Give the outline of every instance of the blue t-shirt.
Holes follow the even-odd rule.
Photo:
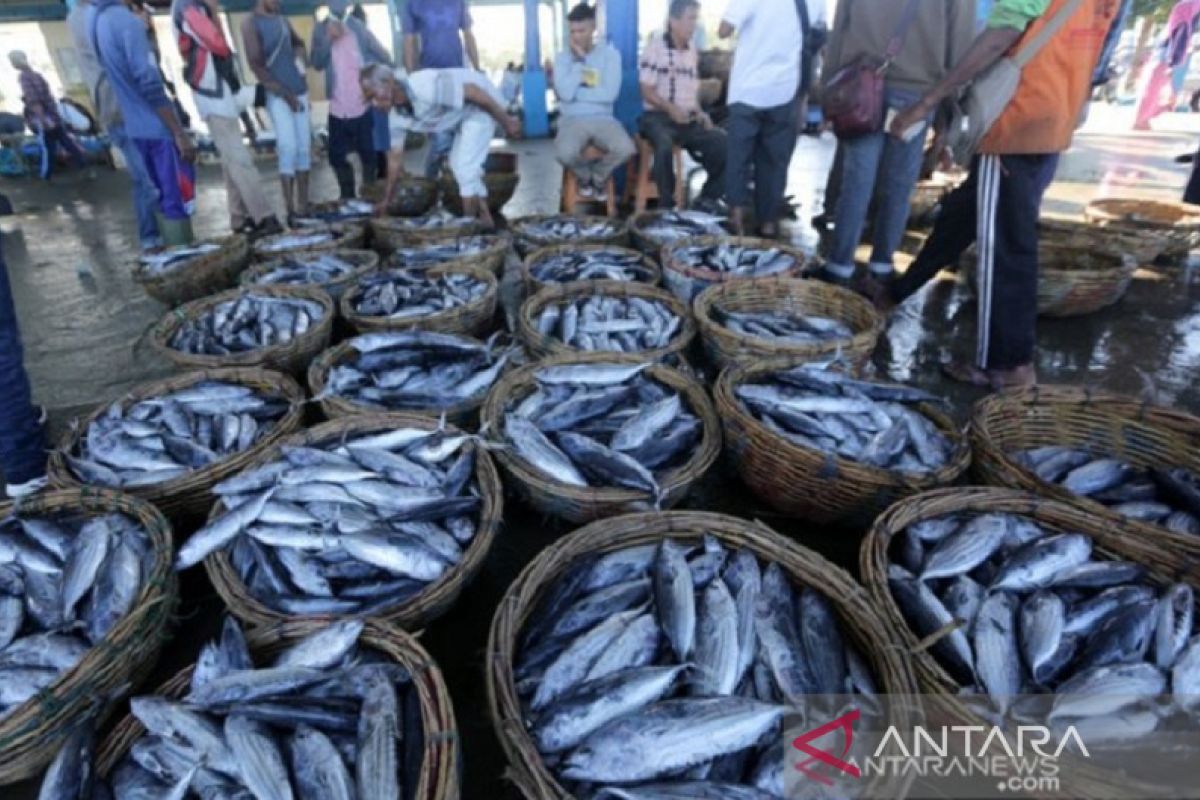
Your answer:
[[[472,21],[465,0],[408,0],[404,5],[402,19],[403,32],[407,35],[417,35],[420,40],[419,68],[455,68],[464,66],[464,55],[460,32],[471,29]]]

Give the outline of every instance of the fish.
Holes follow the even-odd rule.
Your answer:
[[[698,696],[726,696],[733,694],[739,680],[739,661],[740,657],[737,610],[734,599],[723,580],[716,578],[705,587],[696,606],[695,656],[696,674],[694,689]]]
[[[483,297],[488,287],[485,282],[467,273],[450,271],[435,272],[418,269],[395,269],[367,274],[359,279],[349,292],[351,309],[357,314],[366,317],[396,320],[413,320],[463,307]]]
[[[1146,697],[1160,694],[1166,689],[1167,676],[1155,666],[1145,663],[1132,663],[1101,666],[1083,670],[1070,679],[1061,684],[1049,714],[1049,719],[1053,721],[1058,718],[1091,717],[1115,712]]]
[[[495,350],[482,342],[462,336],[415,330],[409,331],[369,334],[349,339],[350,355],[330,369],[326,377],[324,389],[318,399],[335,396],[362,406],[387,410],[411,410],[432,411],[445,410],[479,398],[494,384],[516,353],[511,349]]]
[[[199,257],[213,253],[221,249],[221,245],[215,242],[201,242],[190,245],[182,245],[168,248],[155,253],[143,253],[138,260],[142,273],[151,276],[159,276],[175,272],[183,268],[189,262]]]
[[[218,356],[250,352],[274,346],[287,344],[321,324],[326,313],[319,302],[297,297],[278,297],[261,293],[261,289],[252,286],[243,290],[238,297],[220,302],[197,317],[185,319],[173,332],[167,343],[170,348],[181,353]]]
[[[1170,668],[1191,637],[1194,625],[1195,602],[1193,589],[1188,584],[1174,584],[1162,596],[1155,611],[1153,651],[1155,664],[1164,670]]]
[[[74,800],[91,797],[94,778],[93,765],[95,738],[94,719],[89,716],[76,723],[67,735],[53,760],[50,764],[40,786],[38,800]]]
[[[635,353],[667,347],[682,329],[683,321],[666,301],[655,298],[619,297],[598,292],[589,296],[559,300],[547,304],[532,322],[537,331],[574,349],[589,352],[612,352]]]
[[[639,219],[638,233],[660,244],[673,242],[680,239],[702,236],[724,236],[729,234],[725,227],[727,217],[692,210],[672,210],[653,212]]]
[[[948,631],[932,645],[932,650],[953,676],[962,681],[969,681],[975,674],[974,658],[971,646],[961,624],[946,608],[929,587],[901,568],[891,565],[888,574],[888,583],[890,590],[898,605],[919,638],[924,638],[943,631]]]
[[[343,237],[345,232],[339,228],[330,226],[306,228],[301,232],[282,233],[266,237],[258,242],[255,246],[256,251],[263,254],[279,253],[294,250],[303,250],[317,246],[327,244]]]
[[[653,570],[653,581],[654,593],[660,624],[673,651],[681,663],[687,663],[691,658],[695,642],[696,618],[696,600],[692,574],[680,548],[668,539],[664,539],[659,548]]]
[[[1017,635],[1017,602],[1014,596],[1006,592],[994,592],[984,599],[973,627],[973,644],[975,656],[975,671],[981,683],[1003,714],[1020,690],[1022,677]]]
[[[748,312],[735,312],[715,305],[712,317],[726,329],[749,337],[774,341],[808,345],[850,340],[854,335],[853,329],[841,321],[820,315],[770,311]]]
[[[302,252],[290,253],[277,261],[271,262],[271,266],[255,273],[252,283],[259,285],[314,285],[326,287],[347,278],[360,269],[360,265],[335,252]]]
[[[680,264],[692,268],[699,268],[740,277],[764,277],[794,270],[802,266],[793,255],[777,248],[767,248],[741,245],[726,241],[715,244],[697,245],[682,243],[669,249],[667,257]]]
[[[67,454],[67,464],[81,482],[114,488],[152,485],[176,479],[213,465],[250,448],[269,435],[289,412],[293,404],[278,392],[217,380],[202,380],[185,389],[126,403],[119,400],[89,422]]]
[[[409,600],[452,571],[465,557],[481,525],[477,444],[472,438],[446,430],[394,427],[385,434],[335,436],[308,444],[303,455],[285,452],[213,487],[223,504],[206,525],[183,543],[176,561],[176,569],[185,569],[218,552],[224,552],[248,593],[260,603],[284,613],[303,607],[314,613],[344,615],[393,608]],[[338,645],[354,640],[354,627],[348,621],[339,638],[296,663],[340,658]],[[303,465],[327,457],[337,459],[313,466]]]
[[[1027,668],[1031,674],[1037,675],[1045,663],[1053,657],[1060,647],[1066,620],[1066,605],[1062,598],[1052,592],[1042,592],[1033,593],[1020,607],[1020,636],[1021,652]]]
[[[404,229],[419,231],[427,231],[454,228],[461,228],[474,226],[476,221],[472,217],[459,216],[452,214],[444,208],[438,207],[425,214],[412,217],[389,217],[387,222],[389,226]]]
[[[491,235],[458,236],[450,239],[438,239],[425,242],[417,242],[397,248],[386,260],[386,267],[406,270],[443,265],[470,256],[476,256],[508,242],[503,237]],[[466,218],[452,218],[460,221]]]
[[[588,217],[561,214],[514,220],[513,227],[519,252],[524,255],[536,247],[560,243],[565,244],[570,243],[585,244],[617,235],[621,231],[616,222],[604,218]]]
[[[1008,517],[986,514],[974,518],[964,525],[955,533],[938,542],[928,555],[921,573],[922,580],[964,575],[988,559],[1006,542],[1008,533]]]
[[[657,274],[646,266],[642,255],[636,251],[615,247],[594,247],[570,251],[559,251],[530,257],[528,268],[530,276],[539,283],[566,283],[584,280],[607,280],[629,282],[654,283]]]
[[[323,210],[315,210],[311,209],[306,213],[293,218],[291,228],[325,228],[331,223],[364,220],[374,214],[375,208],[372,203],[354,198],[327,205],[333,206]]]
[[[1090,538],[1082,534],[1059,534],[1034,541],[1019,549],[1000,566],[998,575],[991,585],[992,590],[1026,591],[1044,587],[1052,583],[1056,575],[1062,571],[1086,562],[1092,554],[1092,543]]]

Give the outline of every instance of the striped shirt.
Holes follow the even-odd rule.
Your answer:
[[[62,123],[57,110],[57,104],[46,80],[38,73],[31,69],[20,70],[19,83],[25,108],[26,119],[31,122],[41,122],[44,127],[48,129],[59,127]],[[43,113],[39,119],[30,109],[35,105],[40,105]]]
[[[685,111],[699,110],[699,81],[698,54],[696,48],[690,44],[681,50],[671,42],[669,33],[654,34],[639,60],[639,80],[641,84],[653,87],[659,96]]]

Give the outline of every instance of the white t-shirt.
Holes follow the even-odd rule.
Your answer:
[[[399,69],[395,73],[405,87],[412,109],[411,115],[393,109],[389,114],[389,125],[393,142],[403,142],[405,132],[409,130],[428,133],[455,130],[468,115],[488,115],[482,108],[466,101],[464,95],[466,85],[471,84],[483,89],[503,107],[504,99],[484,75],[465,68],[448,68],[444,69],[424,69],[405,75]]]
[[[731,0],[721,19],[736,28],[737,41],[728,94],[728,104],[744,103],[757,108],[769,108],[786,104],[794,98],[799,88],[800,62],[802,45],[800,23],[795,0]]]

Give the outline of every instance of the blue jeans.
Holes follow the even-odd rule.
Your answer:
[[[29,381],[23,363],[23,351],[7,269],[0,251],[0,467],[8,484],[21,484],[45,475],[47,444],[44,432],[38,420],[38,413],[32,405]]]
[[[164,242],[159,230],[155,213],[158,206],[159,193],[146,169],[142,154],[133,144],[122,123],[110,127],[108,131],[111,141],[122,153],[132,185],[134,207],[137,220],[139,241],[142,251],[163,246]]]
[[[924,128],[906,142],[883,132],[840,141],[842,156],[841,180],[834,217],[835,225],[826,269],[837,276],[850,277],[854,269],[854,256],[873,197],[876,201],[873,231],[873,250],[870,263],[872,273],[891,274],[893,255],[902,239],[909,218],[911,197],[920,169],[929,118]],[[920,99],[920,93],[889,88],[885,90],[885,104],[888,109],[904,110]]]
[[[429,134],[430,147],[425,161],[425,177],[430,178],[437,178],[440,164],[449,154],[455,139],[453,131],[437,131]]]
[[[755,217],[759,224],[774,223],[778,221],[786,187],[790,161],[796,145],[796,105],[793,101],[771,108],[756,108],[744,103],[733,103],[729,107],[726,199],[730,207],[747,207],[751,201],[750,183],[753,175]]]

